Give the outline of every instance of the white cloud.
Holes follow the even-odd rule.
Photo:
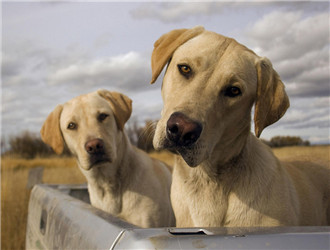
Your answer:
[[[282,38],[284,33],[291,33],[292,29],[291,24],[298,22],[301,16],[302,12],[289,12],[275,11],[267,15],[266,15],[253,25],[249,32],[249,36],[255,40],[263,49],[268,50],[275,47],[273,46],[278,46],[278,44]]]
[[[189,17],[199,15],[211,15],[216,13],[220,13],[224,7],[224,5],[228,5],[228,3],[214,2],[184,2],[178,3],[180,2],[173,2],[169,3],[161,2],[163,3],[154,4],[152,5],[148,3],[143,4],[138,8],[131,12],[132,16],[137,19],[146,19],[144,18],[158,19],[164,22],[177,22],[182,21]]]
[[[293,135],[302,136],[307,139],[311,136],[321,138],[329,129],[329,59],[329,4],[317,2],[247,2],[190,2],[134,3],[73,3],[53,6],[36,3],[30,4],[4,4],[3,27],[3,47],[2,80],[3,101],[2,110],[2,130],[6,135],[17,133],[27,128],[34,132],[40,129],[42,122],[54,107],[78,95],[102,88],[124,92],[133,99],[133,115],[140,121],[150,118],[158,119],[162,104],[160,89],[162,76],[155,85],[149,85],[150,77],[150,56],[152,45],[159,36],[175,28],[204,25],[207,29],[233,37],[262,55],[270,58],[286,86],[291,99],[291,106],[286,115],[278,122],[266,129],[263,135]]]
[[[329,96],[325,97],[303,98],[299,97],[291,98],[290,100],[291,104],[285,115],[276,123],[266,128],[262,133],[262,138],[269,140],[273,137],[277,135],[283,136],[287,135],[294,136],[299,136],[305,140],[309,140],[312,144],[319,143],[330,143],[329,137],[330,119],[330,97]],[[313,140],[310,138],[314,137]]]
[[[112,37],[113,39],[113,34],[109,33],[111,32],[107,32],[102,34],[96,38],[93,44],[96,49],[99,49],[106,48],[109,44],[111,40]]]
[[[283,118],[282,125],[286,128],[291,129],[312,128],[328,128],[329,126],[329,119],[328,115],[329,113],[328,111],[324,109],[320,110],[310,108],[308,112],[304,110],[298,110],[294,109],[292,112],[288,112],[286,116],[286,117]]]
[[[325,70],[328,66],[329,54],[328,48],[325,46],[317,50],[311,51],[307,51],[301,54],[301,56],[296,58],[282,58],[282,60],[276,63],[276,67],[279,72],[281,72],[281,76],[287,80],[291,80],[298,76],[302,72],[312,69],[316,67],[325,68]]]
[[[280,11],[274,11],[267,15],[266,15],[257,22],[247,31],[249,38],[253,40],[253,43],[262,48],[262,52],[267,54],[273,61],[279,61],[285,59],[294,59],[299,58],[306,53],[321,49],[329,44],[329,16],[328,12],[318,13],[317,15],[309,17],[304,17],[301,11],[294,12]]]
[[[12,76],[17,74],[19,71],[18,69],[21,67],[22,61],[16,60],[16,58],[14,57],[9,57],[7,54],[3,53],[2,54],[2,77],[4,78]]]
[[[119,91],[125,93],[132,98],[134,103],[133,116],[138,117],[140,122],[148,118],[155,119],[160,112],[160,85],[156,85],[151,89],[149,83],[151,74],[150,59],[142,53],[132,51],[125,54],[109,57],[90,54],[76,47],[69,46],[65,51],[58,51],[34,46],[29,43],[20,42],[20,43],[7,48],[4,54],[7,58],[3,63],[4,72],[2,89],[3,93],[3,104],[1,108],[3,125],[2,133],[6,135],[14,134],[27,129],[34,132],[39,131],[43,121],[57,104],[63,103],[76,96],[102,88]],[[158,95],[158,101],[148,104],[143,102],[153,99],[149,96],[156,96],[156,90]],[[144,92],[146,97],[136,95],[140,92]],[[158,112],[154,110],[156,105],[158,108]],[[29,46],[28,51],[22,51]]]
[[[330,101],[329,96],[325,97],[305,98],[291,98],[291,106],[288,110],[284,116],[280,121],[281,126],[289,130],[306,129],[312,129],[310,128],[319,129],[326,129],[330,127],[329,121],[330,117],[329,118],[330,110]]]
[[[285,83],[290,96],[329,96],[330,92],[329,83],[329,12],[318,12],[314,15],[306,16],[303,11],[281,11],[277,10],[264,16],[253,25],[248,28],[246,32],[249,42],[258,48],[258,52],[260,56],[265,56],[271,59],[275,68]]]
[[[330,135],[325,135],[321,136],[312,136],[307,139],[313,144],[329,144],[330,140]]]
[[[142,57],[138,52],[129,52],[126,54],[120,55],[108,58],[104,57],[102,58],[81,60],[78,62],[67,65],[65,65],[51,73],[48,80],[51,85],[69,84],[81,87],[100,86],[108,85],[114,88],[129,91],[133,91],[139,88],[148,82],[148,78],[151,74],[150,69],[150,64],[149,59]]]
[[[317,98],[317,99],[312,101],[311,103],[311,107],[314,108],[318,109],[321,108],[325,108],[329,109],[329,112],[330,110],[330,97],[328,96],[326,97],[321,98]],[[330,112],[329,113],[330,116]]]
[[[239,0],[229,1],[215,1],[201,0],[199,1],[186,1],[182,2],[170,1],[168,2],[160,1],[156,3],[141,3],[140,6],[131,11],[131,16],[136,19],[151,19],[158,20],[164,23],[179,23],[186,22],[188,18],[192,17],[199,19],[204,16],[209,17],[213,15],[224,15],[230,12],[236,13],[240,12],[240,14],[246,15],[248,10],[252,11],[255,17],[262,13],[271,9],[276,9],[290,11],[299,11],[313,13],[323,11],[329,7],[328,3],[319,1],[312,2],[292,1],[291,2],[285,1],[251,1],[243,2]],[[236,20],[228,20],[228,22],[232,22]],[[236,15],[235,19],[240,19]],[[222,25],[229,25],[226,23]]]

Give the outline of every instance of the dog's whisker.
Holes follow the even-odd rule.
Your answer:
[[[140,130],[138,134],[138,146],[141,147],[142,147],[142,149],[148,150],[149,148],[153,148],[152,143],[154,137],[156,125],[158,123],[154,121],[147,121],[145,127],[141,129]]]

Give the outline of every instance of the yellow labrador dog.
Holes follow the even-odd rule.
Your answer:
[[[265,145],[250,132],[251,108],[255,104],[254,122],[256,136],[259,137],[263,129],[281,118],[289,106],[289,100],[283,84],[268,59],[260,57],[233,39],[205,30],[202,26],[191,29],[182,29],[170,31],[162,36],[155,42],[152,57],[152,83],[156,80],[163,68],[168,64],[163,81],[162,94],[164,105],[161,118],[157,125],[153,142],[156,149],[168,148],[177,151],[182,157],[177,157],[172,178],[171,199],[178,227],[213,227],[224,226],[235,227],[239,226],[322,225],[329,224],[330,213],[329,202],[329,169],[303,162],[295,163],[282,163],[273,154],[270,148]]]
[[[175,226],[175,221],[170,201],[171,171],[161,162],[151,158],[145,153],[132,145],[124,131],[124,125],[129,118],[132,110],[131,101],[128,97],[122,94],[105,90],[100,90],[73,99],[63,105],[58,105],[45,121],[41,130],[42,140],[53,148],[56,153],[61,154],[66,145],[77,158],[78,165],[88,182],[88,188],[92,205],[140,227],[156,227]]]

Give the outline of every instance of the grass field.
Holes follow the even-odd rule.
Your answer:
[[[42,178],[42,182],[55,184],[59,183],[64,184],[76,183],[78,184],[86,182],[84,177],[76,166],[75,159],[71,158],[56,158],[44,159],[38,158],[30,160],[11,158],[2,158],[1,165],[1,249],[6,249],[10,250],[15,249],[25,249],[25,235],[28,203],[30,191],[27,187],[27,183],[29,172],[31,169],[42,166],[44,169]]]
[[[42,179],[42,183],[65,184],[78,184],[86,182],[84,177],[79,170],[73,158],[53,158],[45,159],[39,158],[28,160],[6,157],[1,159],[1,249],[25,249],[25,236],[27,211],[30,189],[27,188],[27,182],[30,170],[34,168],[42,166],[44,169]],[[274,149],[274,153],[281,159],[292,159],[316,161],[321,163],[330,164],[330,146],[314,146],[310,147],[290,147]],[[173,164],[173,155],[167,152],[151,153],[152,157],[162,160],[171,165]]]

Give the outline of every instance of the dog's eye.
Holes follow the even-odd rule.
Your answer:
[[[102,122],[103,121],[110,115],[103,113],[101,113],[100,115],[99,113],[97,120],[98,118],[98,121]]]
[[[77,128],[77,124],[72,122],[70,122],[67,127],[67,129],[71,130],[75,130]]]
[[[230,86],[232,87],[228,87],[225,91],[225,96],[231,97],[235,97],[239,95],[241,95],[241,90],[237,87]]]
[[[187,65],[178,65],[178,70],[179,68],[180,73],[186,77],[189,77],[190,76],[192,72],[191,68]]]

